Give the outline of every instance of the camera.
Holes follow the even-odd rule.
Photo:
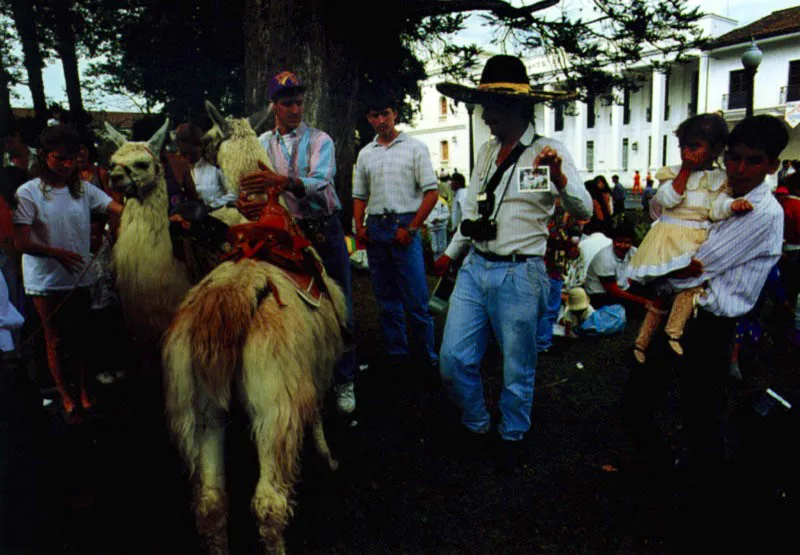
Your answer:
[[[493,219],[482,218],[474,220],[462,220],[460,227],[461,233],[466,237],[470,238],[475,241],[487,241],[496,239],[497,235],[497,222]]]

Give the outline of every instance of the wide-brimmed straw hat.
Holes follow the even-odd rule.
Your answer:
[[[577,287],[569,290],[568,293],[567,308],[572,311],[576,311],[576,312],[585,310],[590,305],[590,301],[589,297],[583,288]]]
[[[495,55],[487,61],[481,76],[480,83],[477,87],[472,87],[454,83],[442,83],[435,86],[439,92],[460,102],[475,104],[479,104],[483,101],[503,99],[534,102],[552,100],[567,100],[577,97],[577,92],[555,91],[532,88],[524,63],[518,57],[506,55]]]

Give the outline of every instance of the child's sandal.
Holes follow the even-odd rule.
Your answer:
[[[680,340],[674,339],[670,339],[668,342],[670,346],[675,353],[681,357],[684,353],[682,346],[679,341]]]
[[[634,349],[634,356],[637,362],[641,364],[645,364],[646,360],[646,356],[644,351],[638,347]]]

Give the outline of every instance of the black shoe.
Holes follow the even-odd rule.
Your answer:
[[[513,441],[502,439],[497,444],[495,466],[497,471],[502,474],[509,475],[516,473],[520,469],[523,459],[524,452],[522,441]]]
[[[419,371],[421,373],[420,380],[423,386],[428,389],[434,388],[439,389],[443,388],[440,373],[439,360],[430,360],[425,363]]]
[[[490,451],[490,434],[473,432],[459,423],[457,428],[454,430],[449,426],[450,430],[443,430],[443,442],[447,451],[455,457],[474,458],[485,458]]]

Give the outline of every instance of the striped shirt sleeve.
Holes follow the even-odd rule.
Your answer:
[[[309,170],[307,176],[298,178],[303,182],[307,195],[312,195],[320,192],[332,184],[336,172],[335,157],[335,153],[333,140],[326,134],[320,132],[317,139],[312,146],[308,163]]]

